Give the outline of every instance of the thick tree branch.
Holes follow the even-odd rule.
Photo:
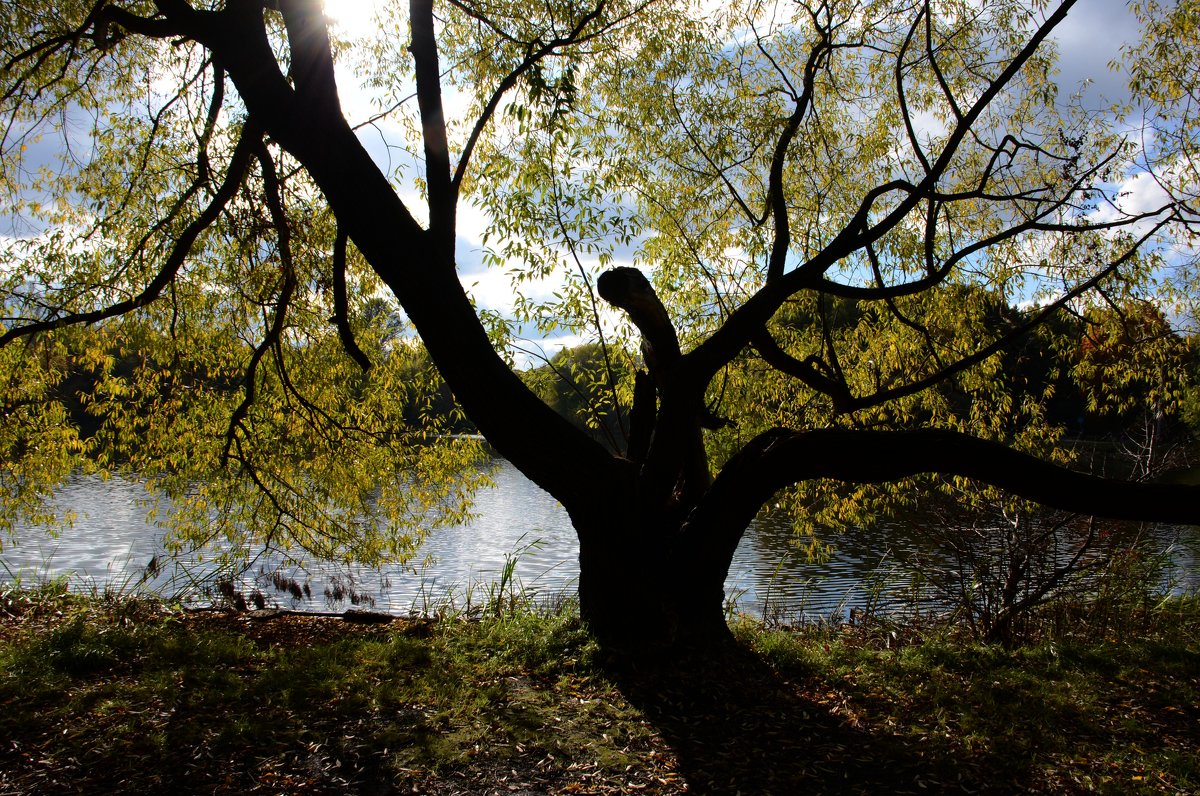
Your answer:
[[[283,16],[288,35],[289,50],[291,54],[290,72],[297,94],[304,103],[323,113],[341,113],[335,77],[331,45],[321,0],[279,0],[279,8]]]
[[[639,370],[635,372],[633,400],[629,415],[630,427],[626,456],[630,461],[640,464],[644,462],[650,447],[657,411],[657,393],[652,379],[646,372]]]
[[[649,372],[660,387],[665,384],[669,370],[679,361],[681,351],[676,331],[665,308],[654,289],[639,269],[630,267],[619,267],[607,271],[600,275],[597,281],[597,291],[604,300],[626,312],[643,336],[642,350]]]
[[[358,250],[399,300],[459,403],[497,450],[574,512],[590,510],[612,497],[601,485],[626,479],[629,467],[538,399],[497,354],[454,270],[453,246],[423,230],[331,100],[311,105],[298,96],[281,72],[266,31],[261,7],[254,3],[228,3],[220,11],[183,14],[189,22],[187,36],[206,46],[224,67],[250,113],[275,141],[306,169]],[[571,469],[558,465],[564,456],[575,464]]]
[[[717,428],[727,423],[714,417],[704,404],[702,392],[676,377],[675,367],[681,358],[679,342],[674,327],[664,306],[646,277],[637,268],[621,267],[604,272],[597,280],[597,290],[602,298],[626,312],[643,336],[642,351],[651,378],[662,400],[644,457],[640,456],[646,433],[647,420],[652,417],[653,404],[645,380],[638,384],[641,394],[635,393],[635,412],[638,416],[637,440],[630,445],[635,461],[642,462],[640,486],[642,500],[655,509],[689,507],[710,481],[707,457],[703,442],[702,428]]]
[[[430,228],[449,256],[453,256],[454,234],[457,202],[452,187],[448,141],[440,83],[440,73],[433,13],[433,0],[410,0],[411,50],[415,70],[416,92],[422,127],[422,138],[426,160],[426,181],[430,214]]]
[[[778,490],[803,481],[826,478],[852,483],[882,483],[927,473],[970,478],[1047,506],[1074,513],[1120,519],[1200,525],[1200,487],[1124,481],[1103,478],[1070,470],[1000,444],[948,430],[876,431],[829,429],[801,432],[777,429],[761,434],[728,462],[689,518],[683,542],[707,560],[728,562],[746,526]]]
[[[212,171],[208,149],[213,135],[216,129],[225,100],[225,76],[224,69],[218,64],[209,60],[213,70],[213,92],[203,127],[197,142],[197,169],[200,182],[209,182],[212,178]]]
[[[194,20],[194,16],[198,13],[188,3],[181,0],[156,0],[155,4],[161,13],[157,16],[151,17],[141,16],[119,6],[106,4],[101,13],[110,23],[132,33],[149,38],[161,39],[174,38],[186,35],[186,25]]]

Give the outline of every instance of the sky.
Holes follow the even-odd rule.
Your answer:
[[[1061,95],[1076,90],[1087,80],[1093,81],[1087,88],[1087,97],[1095,101],[1103,99],[1119,100],[1128,98],[1125,75],[1107,68],[1110,62],[1120,58],[1122,45],[1133,43],[1138,37],[1138,23],[1128,8],[1126,0],[1081,0],[1055,32],[1061,55],[1059,85]]]
[[[1080,0],[1054,35],[1060,46],[1063,58],[1059,85],[1067,90],[1090,78],[1095,82],[1090,90],[1115,99],[1124,94],[1124,78],[1108,69],[1109,62],[1119,57],[1121,44],[1137,39],[1137,22],[1128,9],[1127,0]],[[385,0],[325,0],[325,12],[336,24],[349,31],[368,30],[372,24],[376,7]]]

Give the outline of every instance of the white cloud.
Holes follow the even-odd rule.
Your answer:
[[[561,350],[565,348],[573,348],[586,342],[584,338],[577,334],[554,336],[536,340],[520,340],[511,348],[515,365],[519,369],[535,368],[543,364]]]
[[[552,274],[550,278],[522,281],[519,286],[514,285],[511,273],[507,269],[492,268],[482,272],[464,275],[461,279],[469,294],[479,308],[499,312],[507,316],[512,314],[515,299],[518,293],[534,301],[543,302],[552,299],[554,292],[561,287],[562,279],[556,274]]]
[[[1139,172],[1125,182],[1118,197],[1118,206],[1125,212],[1131,214],[1151,213],[1172,201],[1163,186],[1150,174],[1146,172]]]
[[[458,236],[474,247],[483,248],[483,235],[492,222],[488,213],[478,206],[469,202],[460,202],[457,211],[457,232]]]
[[[1138,171],[1127,176],[1123,183],[1118,186],[1112,201],[1103,204],[1087,217],[1093,223],[1107,223],[1138,215],[1156,212],[1170,204],[1171,198],[1156,177],[1147,171]],[[1155,222],[1148,220],[1140,225],[1147,226]]]

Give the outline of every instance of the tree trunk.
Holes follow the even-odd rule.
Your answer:
[[[582,619],[604,647],[623,654],[655,656],[688,647],[711,646],[731,639],[724,613],[724,580],[729,566],[701,565],[676,542],[678,533],[625,512],[619,520],[575,522],[580,538],[580,572],[578,589]]]

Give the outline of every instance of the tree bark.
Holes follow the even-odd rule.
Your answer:
[[[710,645],[731,638],[725,619],[723,585],[729,564],[697,568],[695,559],[680,544],[683,536],[667,522],[653,519],[656,512],[641,510],[627,503],[605,513],[571,517],[580,539],[580,572],[578,588],[581,616],[597,639],[608,649],[632,656],[656,655],[685,647]]]

